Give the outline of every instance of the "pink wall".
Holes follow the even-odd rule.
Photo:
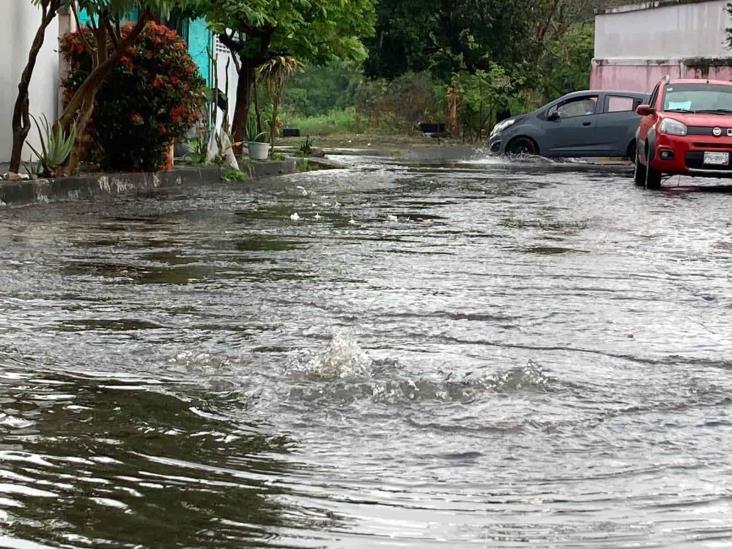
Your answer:
[[[693,66],[687,66],[680,62],[676,63],[672,62],[653,64],[613,64],[606,62],[597,63],[593,61],[590,84],[591,89],[606,90],[624,90],[646,92],[650,93],[656,83],[666,75],[670,75],[673,78],[705,78],[721,80],[732,80],[732,66],[724,66],[704,68]]]
[[[693,78],[719,80],[732,81],[732,66],[709,67],[708,69],[691,66],[687,66],[686,69],[686,78]]]

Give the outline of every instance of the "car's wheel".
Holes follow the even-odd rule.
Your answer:
[[[640,155],[636,149],[635,156],[635,161],[634,176],[633,174],[635,184],[639,186],[645,186],[646,182],[646,167],[640,161]]]
[[[506,147],[506,154],[523,154],[534,155],[538,154],[538,147],[532,139],[525,137],[517,137],[510,141]]]
[[[661,187],[661,183],[662,173],[659,171],[654,169],[651,164],[651,155],[648,150],[646,156],[647,161],[647,165],[645,167],[645,187],[648,189],[658,189]]]

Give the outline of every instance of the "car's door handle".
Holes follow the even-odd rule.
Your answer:
[[[583,122],[582,125],[586,127],[591,126],[592,122],[586,121],[588,122]]]

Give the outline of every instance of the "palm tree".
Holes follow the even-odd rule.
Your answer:
[[[277,129],[278,112],[282,97],[286,81],[291,77],[303,69],[303,64],[293,56],[287,55],[275,55],[258,68],[259,78],[264,84],[272,100],[272,113],[269,127],[271,148],[274,148]]]

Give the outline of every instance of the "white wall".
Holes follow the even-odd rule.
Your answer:
[[[688,2],[662,0],[608,10],[596,16],[595,59],[627,59],[664,60],[697,57],[716,58],[732,56],[726,44],[726,28],[732,27],[732,19],[727,15],[726,8],[727,0]]]
[[[0,21],[2,28],[0,35],[0,162],[8,161],[11,152],[12,142],[11,118],[17,94],[17,88],[20,77],[27,61],[27,55],[41,19],[40,9],[33,7],[28,0],[0,0]],[[58,41],[59,31],[58,20],[54,20],[47,30],[44,45],[37,62],[30,88],[30,112],[35,115],[45,114],[52,121],[56,119],[58,107],[59,72]],[[33,127],[29,136],[32,142],[36,143],[36,131]],[[29,158],[31,152],[25,151],[24,159]]]
[[[218,88],[227,94],[228,102],[228,123],[230,129],[233,121],[236,99],[236,93],[238,81],[238,74],[234,62],[228,49],[215,38],[215,45],[216,66],[218,81]],[[218,110],[217,128],[221,126],[223,113]],[[228,82],[228,90],[226,86]]]

